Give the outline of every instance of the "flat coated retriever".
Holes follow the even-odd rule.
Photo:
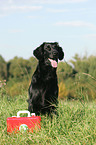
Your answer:
[[[58,102],[58,84],[56,71],[57,67],[58,59],[61,60],[63,59],[64,55],[64,53],[62,49],[58,44],[57,42],[51,43],[49,43],[45,42],[36,49],[35,49],[33,53],[35,57],[39,60],[36,70],[33,75],[32,78],[32,80],[28,91],[29,93],[29,95],[28,104],[29,102],[28,109],[31,113],[32,112],[36,113],[36,115],[45,114],[47,113],[49,115],[52,113],[56,113],[56,109]]]

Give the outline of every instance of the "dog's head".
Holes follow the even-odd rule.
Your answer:
[[[64,55],[64,53],[62,49],[58,44],[57,42],[51,43],[47,43],[45,42],[41,45],[36,49],[35,49],[33,53],[34,55],[39,61],[44,62],[47,64],[45,65],[50,65],[50,63],[52,67],[55,68],[57,67],[58,59],[61,60],[63,59]]]

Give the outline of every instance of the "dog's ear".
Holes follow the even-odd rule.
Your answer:
[[[40,61],[42,61],[44,57],[44,43],[42,44],[33,51],[34,56]]]
[[[64,57],[64,53],[61,47],[58,47],[59,57],[58,55],[59,60],[62,60]]]

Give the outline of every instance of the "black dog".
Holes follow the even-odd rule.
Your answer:
[[[31,113],[32,112],[36,113],[36,115],[42,114],[46,114],[55,113],[55,109],[58,103],[58,85],[56,71],[58,60],[58,59],[61,60],[63,59],[64,55],[62,48],[60,47],[59,46],[57,42],[53,43],[47,43],[45,42],[33,52],[34,56],[39,60],[39,62],[37,66],[37,68],[32,77],[32,80],[28,92],[29,90],[29,97],[28,102],[29,104],[28,109]]]

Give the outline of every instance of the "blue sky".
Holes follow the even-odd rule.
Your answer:
[[[90,55],[96,55],[96,0],[0,0],[0,53],[4,58],[7,61],[11,59],[15,56],[22,57],[26,59],[27,59],[33,55],[32,53],[34,49],[44,42],[53,42],[55,41],[59,43],[59,44],[63,49],[65,53],[65,60],[68,61],[77,53],[82,57],[86,54],[89,56]]]

